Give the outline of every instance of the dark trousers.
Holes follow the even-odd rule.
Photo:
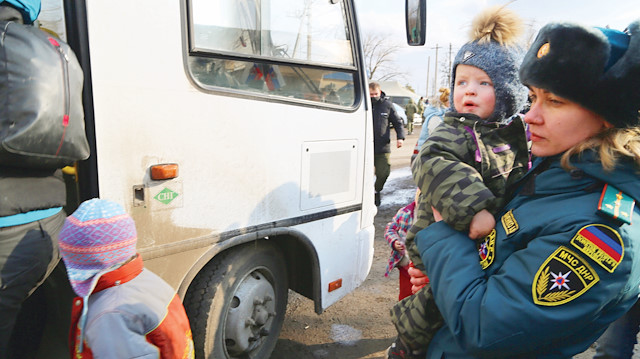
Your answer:
[[[593,359],[623,359],[632,358],[634,351],[634,347],[637,342],[637,336],[640,329],[640,301],[638,301],[626,314],[611,324],[603,334],[597,341],[596,354]]]
[[[53,270],[59,261],[60,257],[58,249],[58,235],[66,217],[62,209],[59,213],[45,219],[21,225],[0,228],[0,358],[6,358],[8,345],[17,316],[24,301],[47,277]]]
[[[375,192],[381,192],[387,179],[390,174],[390,153],[382,153],[380,154],[374,154],[374,163],[376,180],[375,181]]]

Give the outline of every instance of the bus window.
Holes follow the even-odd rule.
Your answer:
[[[226,0],[213,2],[209,0],[191,0],[189,10],[189,27],[190,31],[188,64],[191,75],[197,84],[203,88],[225,88],[287,98],[317,102],[349,107],[354,105],[355,99],[354,77],[355,68],[351,41],[348,36],[345,8],[343,2],[284,0]],[[281,14],[278,19],[270,14]]]

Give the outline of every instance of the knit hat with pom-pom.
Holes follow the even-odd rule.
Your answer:
[[[515,43],[522,30],[522,20],[518,15],[504,7],[492,7],[485,10],[474,19],[471,31],[471,41],[463,45],[456,55],[452,68],[450,104],[453,108],[453,99],[456,69],[461,64],[477,67],[487,73],[494,85],[495,101],[494,111],[487,120],[493,122],[499,121],[508,118],[521,111],[526,102],[528,91],[519,80],[518,71],[524,55],[524,49]]]

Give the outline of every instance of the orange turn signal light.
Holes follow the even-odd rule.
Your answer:
[[[172,163],[167,164],[160,164],[151,166],[151,171],[150,175],[152,180],[163,180],[170,179],[178,177],[178,164]]]
[[[341,288],[342,284],[342,279],[337,279],[339,280],[334,281],[330,283],[329,282],[329,287],[328,291],[331,292],[340,288]]]

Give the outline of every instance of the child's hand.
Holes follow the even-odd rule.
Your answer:
[[[396,239],[393,244],[394,249],[399,252],[403,252],[405,249],[406,248],[404,244],[397,240]]]
[[[495,220],[492,214],[485,209],[475,214],[471,221],[470,225],[469,236],[472,239],[478,239],[484,237],[490,233],[494,228],[496,224]]]

